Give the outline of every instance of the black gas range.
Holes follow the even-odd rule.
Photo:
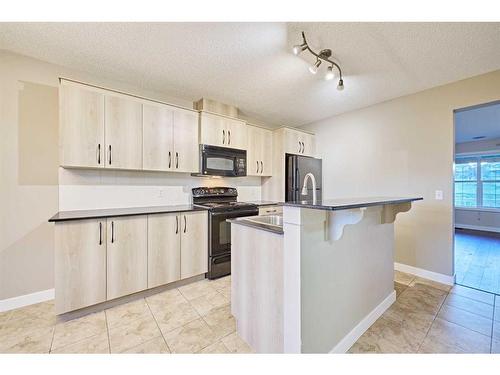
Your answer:
[[[241,202],[237,202],[237,198],[238,194],[236,188],[224,187],[200,187],[192,189],[193,201],[194,205],[207,208],[209,212],[209,228],[208,241],[209,261],[207,278],[214,279],[231,274],[231,225],[226,220],[232,218],[258,215],[258,206],[254,204]]]

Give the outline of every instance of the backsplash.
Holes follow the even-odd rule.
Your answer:
[[[218,178],[214,177],[210,178],[193,177],[188,174],[161,172],[152,172],[72,169],[59,168],[59,211],[108,208],[139,207],[165,205],[187,204],[192,202],[191,188],[201,186],[225,186],[236,187],[239,193],[238,200],[243,201],[261,200],[261,177]]]

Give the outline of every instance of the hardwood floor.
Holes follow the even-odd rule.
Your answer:
[[[455,263],[456,283],[461,285],[493,293],[500,294],[500,234],[466,230],[456,230],[455,235]]]

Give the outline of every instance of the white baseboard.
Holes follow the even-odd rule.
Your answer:
[[[480,226],[464,224],[455,224],[455,228],[459,228],[466,229],[482,231],[491,232],[500,233],[500,228],[493,227],[489,226]]]
[[[346,353],[351,347],[366,331],[396,300],[396,292],[394,291],[387,297],[377,306],[359,323],[329,352],[331,353]]]
[[[451,276],[415,267],[395,262],[394,265],[394,269],[398,271],[404,272],[410,274],[430,280],[451,286],[455,284],[455,275]]]
[[[26,306],[50,300],[54,299],[55,295],[55,289],[50,289],[46,290],[24,295],[2,300],[0,300],[0,312],[7,311]]]

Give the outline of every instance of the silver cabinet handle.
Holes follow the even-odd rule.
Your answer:
[[[169,160],[168,164],[168,168],[171,168],[171,153],[169,150],[168,154]]]
[[[302,142],[298,141],[298,147],[299,145],[298,152],[301,153],[301,143]]]
[[[256,161],[257,168],[256,169],[256,173],[260,172],[259,171],[259,161]]]
[[[186,215],[184,215],[184,228],[183,232],[186,233],[187,228]]]
[[[109,165],[113,164],[112,163],[112,147],[110,144],[108,148],[109,152]]]
[[[228,132],[228,144],[231,144],[231,134],[229,129]]]
[[[114,221],[112,221],[111,224],[111,243],[114,243]]]
[[[221,131],[223,132],[223,144],[225,144],[225,130]]]
[[[306,143],[302,142],[302,153],[304,153],[305,149],[305,144]]]
[[[101,145],[99,142],[97,149],[97,163],[100,164],[101,162]]]
[[[99,222],[99,245],[102,245],[102,222]]]
[[[176,234],[178,233],[179,225],[178,218],[180,217],[176,216],[176,228],[175,232]]]
[[[264,162],[260,161],[261,166],[261,170],[260,172],[262,175],[263,171],[263,163]]]
[[[179,167],[179,155],[177,151],[176,153],[176,169],[180,168]]]

